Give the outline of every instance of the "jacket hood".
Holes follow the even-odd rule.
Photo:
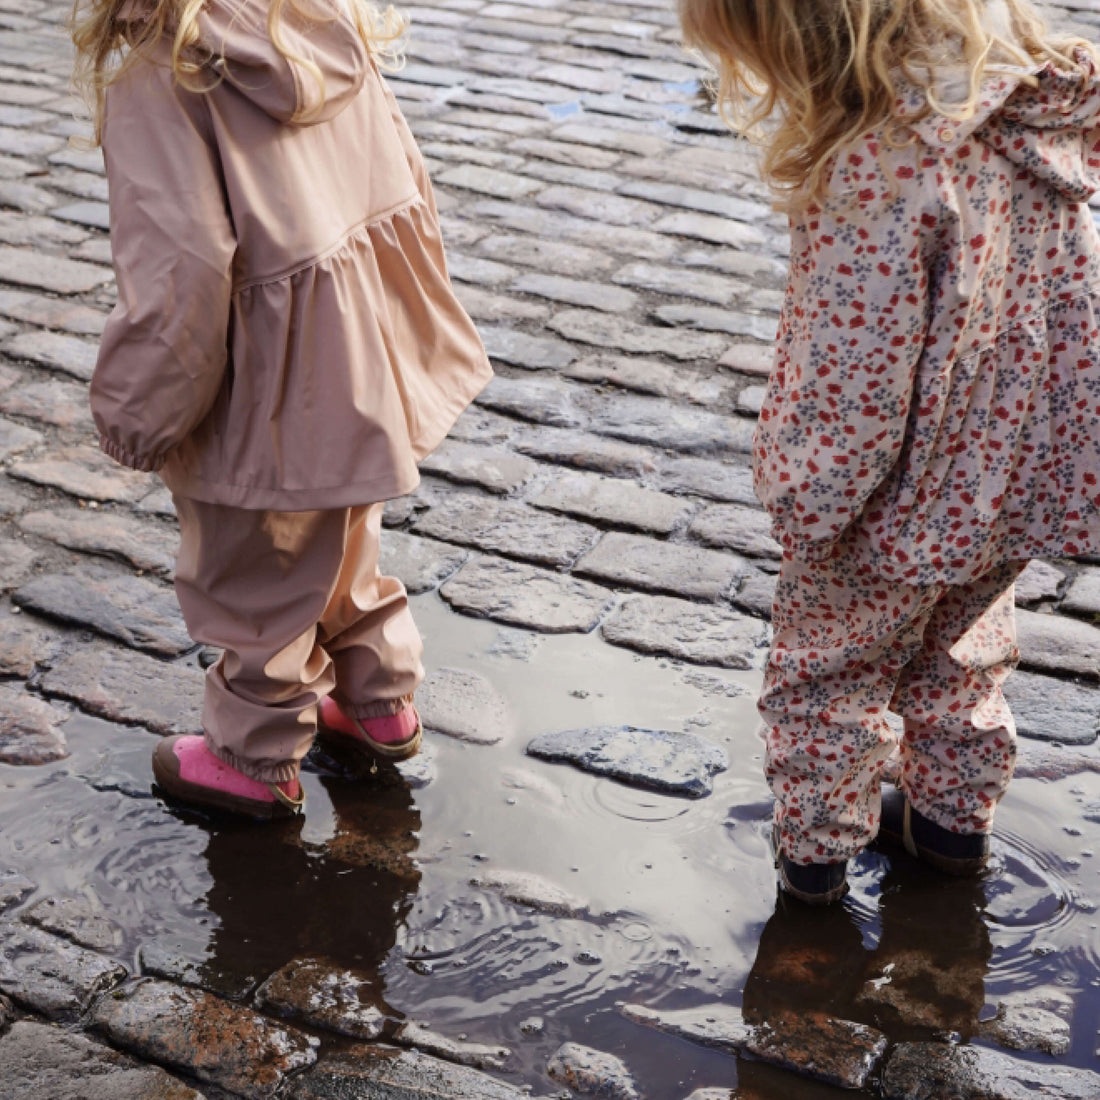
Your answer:
[[[340,113],[361,89],[372,62],[368,50],[344,0],[309,0],[300,6],[307,15],[299,15],[288,2],[282,17],[282,40],[289,59],[272,44],[267,25],[268,0],[209,0],[199,17],[200,45],[212,59],[211,67],[243,95],[279,122],[308,124],[325,121]]]
[[[976,114],[962,122],[934,113],[909,125],[927,145],[949,151],[973,137],[1074,201],[1086,201],[1100,189],[1100,75],[1093,57],[1083,48],[1073,54],[1077,67],[1048,62],[1040,66],[1007,70],[990,75],[984,87]],[[923,93],[910,88],[903,96],[903,115],[923,101]]]

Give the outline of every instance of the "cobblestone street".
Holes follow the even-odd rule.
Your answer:
[[[754,174],[751,150],[723,127],[700,88],[705,72],[681,49],[672,0],[445,0],[412,7],[408,63],[391,81],[435,180],[452,277],[498,372],[443,446],[423,463],[420,490],[387,506],[383,569],[400,575],[421,606],[430,652],[423,711],[435,752],[406,774],[411,785],[446,786],[452,739],[497,741],[496,727],[544,732],[528,753],[620,775],[598,759],[631,757],[627,749],[556,741],[534,717],[551,680],[570,707],[571,726],[689,725],[694,701],[647,722],[630,700],[650,683],[714,698],[710,722],[736,713],[747,738],[780,554],[750,484],[749,448],[771,356],[785,276],[786,228]],[[46,812],[50,769],[82,784],[121,727],[143,762],[156,735],[199,729],[205,653],[193,651],[170,585],[177,535],[170,497],[154,476],[125,471],[97,450],[86,398],[97,342],[114,297],[102,156],[69,140],[86,133],[69,95],[68,6],[40,0],[0,0],[0,785],[0,838],[12,827],[2,810],[9,791]],[[671,1031],[685,1066],[706,1051],[708,1078],[669,1092],[567,1045],[591,1039],[546,1024],[556,1059],[541,1078],[471,1040],[449,1038],[359,1004],[355,974],[282,959],[239,989],[138,953],[116,914],[75,874],[63,896],[0,840],[0,995],[0,1069],[0,1099],[267,1097],[493,1098],[585,1094],[587,1078],[621,1100],[840,1095],[824,1084],[789,1092],[785,1071],[748,1085],[715,1075],[735,1053],[887,1098],[942,1095],[914,1090],[921,1074],[966,1079],[959,1047],[892,1041],[863,1024],[830,1021],[840,1032],[775,1034],[745,1021],[733,1002],[690,1014],[699,999],[622,1007],[636,1044]],[[1033,562],[1017,586],[1022,666],[1007,690],[1022,738],[1018,775],[1094,798],[1083,820],[1100,821],[1100,562]],[[975,1059],[970,1097],[1097,1097],[1096,1018],[1080,1012],[1071,1048],[1014,1044],[989,1032]],[[706,795],[720,770],[747,784],[759,881],[768,884],[758,760],[716,748],[700,720],[691,757],[649,769],[653,745],[634,745],[633,781],[682,795]],[[505,698],[481,675],[475,654],[503,645],[530,662],[530,700]],[[576,917],[558,883],[501,881],[483,878],[505,898],[543,913]],[[140,786],[140,770],[109,785],[120,821],[166,813]],[[1100,35],[1100,0],[1071,0],[1057,15]],[[1070,1029],[1065,1005],[1027,1002],[1040,1034]],[[727,806],[717,807],[713,830],[724,844]],[[615,1003],[636,1001],[625,978]]]

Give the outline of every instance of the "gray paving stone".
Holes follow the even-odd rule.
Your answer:
[[[604,253],[581,245],[565,244],[557,240],[506,234],[496,234],[481,241],[480,251],[493,259],[536,268],[541,271],[578,278],[604,275],[615,266],[615,261]]]
[[[95,174],[68,169],[56,168],[49,173],[49,183],[53,188],[105,204],[108,198],[108,187],[106,179]]]
[[[0,591],[8,591],[18,586],[31,576],[39,556],[33,547],[21,541],[0,536]]]
[[[42,765],[66,758],[70,754],[62,727],[70,716],[18,687],[0,684],[0,763],[12,765]]]
[[[31,497],[17,490],[16,483],[12,482],[5,474],[0,473],[0,517],[8,517],[17,516],[31,504]]]
[[[564,165],[593,170],[603,170],[611,168],[621,160],[621,154],[615,151],[596,148],[575,143],[543,139],[523,138],[509,144],[508,150],[526,156],[556,162]]]
[[[456,282],[454,288],[457,296],[466,311],[474,321],[496,324],[511,322],[543,322],[550,316],[551,310],[548,305],[517,299],[470,285]]]
[[[1028,606],[1044,601],[1057,599],[1066,580],[1066,574],[1049,563],[1037,559],[1030,562],[1017,580],[1015,587],[1015,598],[1018,606]]]
[[[256,1006],[269,1013],[298,1020],[316,1027],[365,1040],[378,1039],[388,1019],[370,994],[377,983],[372,975],[339,968],[317,958],[304,958],[290,962],[266,980],[256,993]]]
[[[1089,624],[1055,615],[1017,610],[1017,634],[1023,667],[1062,674],[1078,675],[1090,679],[1100,679],[1100,629]]]
[[[719,217],[693,212],[677,212],[665,216],[654,226],[657,230],[677,236],[693,238],[737,249],[750,250],[761,249],[767,239],[759,228],[725,217]]]
[[[742,1051],[753,1030],[744,1020],[740,1008],[720,1002],[692,1008],[679,1010],[655,1010],[642,1005],[628,1004],[621,1006],[621,1014],[628,1020],[687,1040],[694,1043],[735,1055]]]
[[[531,501],[535,506],[576,516],[606,525],[664,534],[668,534],[686,522],[694,507],[681,499],[640,487],[631,481],[578,472],[558,475]]]
[[[591,430],[618,438],[691,454],[724,454],[751,451],[752,424],[739,418],[724,416],[703,410],[670,404],[665,400],[641,395],[621,394],[613,397],[592,396],[587,403]],[[716,478],[720,480],[721,474],[716,471]]]
[[[442,587],[441,595],[455,610],[546,633],[590,632],[615,602],[613,594],[597,586],[566,576],[501,559],[479,558],[468,563]]]
[[[515,720],[508,702],[486,678],[470,670],[451,668],[441,668],[429,674],[417,692],[417,708],[425,728],[469,743],[491,745],[510,738],[515,733]]]
[[[578,574],[646,590],[720,601],[730,595],[736,580],[751,573],[753,569],[739,556],[612,531],[605,535],[594,549],[578,561],[575,570]]]
[[[10,245],[43,247],[73,245],[78,244],[87,239],[87,232],[49,217],[41,217],[17,212],[2,212],[0,216],[0,242]]]
[[[566,310],[554,316],[548,324],[549,328],[571,341],[638,354],[663,354],[679,360],[713,360],[725,350],[726,342],[722,337],[701,333],[688,333],[625,321],[620,318],[586,310]]]
[[[265,1100],[276,1095],[292,1072],[314,1064],[316,1041],[297,1031],[274,1023],[244,1007],[204,993],[153,979],[130,985],[98,1001],[92,1015],[93,1026],[113,1044],[136,1055],[183,1071],[199,1080],[219,1086],[250,1100]]]
[[[661,213],[661,207],[640,200],[573,187],[559,186],[547,188],[538,195],[536,202],[544,208],[559,210],[581,217],[590,218],[599,222],[632,227],[644,225],[655,220]]]
[[[11,476],[43,486],[59,489],[74,496],[105,502],[133,503],[149,493],[153,483],[152,475],[134,472],[118,465],[97,449],[89,447],[57,448],[49,456],[38,460],[17,462],[9,470]]]
[[[639,262],[635,262],[624,266],[614,273],[613,280],[616,284],[668,294],[699,299],[718,306],[729,306],[736,296],[737,285],[728,278],[689,270]]]
[[[20,454],[39,445],[44,442],[45,437],[42,433],[4,418],[0,418],[0,462]]]
[[[1088,616],[1100,616],[1100,568],[1092,567],[1084,567],[1072,581],[1060,606],[1060,610]]]
[[[716,216],[722,219],[750,223],[768,220],[772,213],[769,204],[744,199],[735,195],[646,180],[631,180],[620,187],[620,193],[668,206],[680,207],[697,212]],[[691,237],[698,234],[684,234]]]
[[[47,663],[54,657],[65,641],[65,635],[50,624],[27,614],[13,614],[10,606],[1,606],[0,611],[0,675],[16,676],[27,679],[32,675],[38,663]]]
[[[104,202],[85,201],[54,208],[51,212],[52,217],[105,231],[110,229],[110,220],[108,204]]]
[[[161,978],[172,983],[199,988],[223,998],[236,1001],[243,1001],[260,985],[264,975],[255,973],[248,967],[248,960],[239,958],[203,958],[199,961],[177,950],[171,943],[153,941],[141,944],[138,957],[142,975]],[[148,756],[147,742],[144,755]]]
[[[708,507],[695,518],[689,529],[689,534],[708,546],[738,551],[751,557],[759,557],[777,560],[782,558],[782,548],[771,536],[771,518],[765,511],[734,505],[713,505]]]
[[[814,1013],[778,1017],[756,1027],[746,1044],[746,1050],[756,1057],[786,1069],[848,1089],[864,1088],[887,1048],[888,1040],[885,1034],[869,1026],[831,1018]]]
[[[777,318],[772,315],[759,315],[707,306],[685,305],[666,305],[653,310],[653,316],[665,324],[671,326],[682,336],[684,327],[709,333],[724,333],[732,336],[747,337],[769,343],[774,343],[777,337]]]
[[[513,446],[522,453],[552,462],[622,477],[638,477],[655,471],[658,455],[647,448],[604,438],[579,431],[564,430],[553,427],[525,427],[517,435]]]
[[[15,359],[27,360],[49,369],[61,371],[84,381],[90,381],[96,362],[98,350],[97,345],[74,336],[44,331],[30,331],[19,334],[5,343],[5,351]]]
[[[495,326],[482,326],[480,333],[486,350],[491,359],[514,366],[532,370],[559,369],[566,366],[576,358],[577,353],[568,342],[547,336],[533,336],[516,330]]]
[[[893,1052],[886,1066],[881,1088],[885,1100],[941,1100],[949,1096],[955,1100],[1090,1100],[1100,1094],[1100,1075],[1088,1070],[1027,1061],[980,1047],[967,1047],[938,1043],[901,1043]]]
[[[663,140],[655,136],[598,126],[587,123],[578,122],[564,125],[553,131],[552,136],[557,141],[588,145],[603,149],[634,154],[646,157],[658,157],[668,147]]]
[[[1016,721],[1018,731],[1022,736],[1072,745],[1092,744],[1100,733],[1100,689],[1026,672],[1016,672],[1006,683],[1004,691]]]
[[[485,1070],[502,1070],[508,1067],[512,1053],[507,1047],[486,1045],[447,1037],[416,1021],[410,1020],[402,1024],[395,1033],[393,1041],[399,1045],[415,1049],[425,1054],[446,1058],[450,1062]]]
[[[1003,1048],[1016,1051],[1045,1053],[1053,1057],[1065,1057],[1070,1051],[1072,1043],[1072,1022],[1074,1007],[1072,998],[1056,990],[1012,994],[1000,1000],[995,1018],[982,1023],[979,1034]]]
[[[416,533],[537,563],[559,567],[568,567],[595,542],[598,532],[591,527],[540,512],[525,505],[455,492],[415,521],[412,528]]]
[[[539,464],[502,447],[488,447],[449,440],[420,462],[420,468],[439,477],[462,484],[475,485],[492,493],[506,495],[514,492],[529,482],[539,470]]]
[[[669,597],[636,596],[626,600],[602,627],[603,636],[610,643],[643,652],[664,655],[694,663],[737,669],[752,669],[760,663],[766,632],[764,624],[755,619],[724,608],[701,605]]]
[[[83,1013],[97,994],[116,986],[126,978],[126,969],[120,964],[40,930],[16,923],[2,923],[0,927],[0,990],[27,1007],[52,1019],[72,1021]]]
[[[32,881],[22,874],[9,872],[0,875],[0,913],[7,910],[18,904],[35,891],[36,886]]]
[[[675,366],[653,360],[630,358],[606,354],[585,357],[565,368],[564,375],[583,381],[604,384],[608,383],[639,392],[688,401],[696,404],[712,406],[726,399],[730,392],[722,380],[711,373],[701,373],[682,366]]]
[[[571,1042],[562,1045],[551,1057],[547,1064],[546,1073],[554,1080],[583,1095],[605,1097],[611,1100],[640,1100],[640,1095],[630,1072],[624,1062],[614,1055]]]
[[[737,408],[739,413],[756,417],[760,414],[766,395],[766,386],[748,386],[738,396]]]
[[[775,348],[768,344],[731,344],[717,365],[758,377],[768,378],[774,366],[775,356]]]
[[[515,269],[503,264],[481,258],[468,256],[453,250],[448,255],[447,259],[449,271],[452,278],[460,282],[476,284],[489,287],[501,287],[514,278],[517,273]]]
[[[778,577],[760,572],[751,575],[743,581],[733,598],[733,602],[736,607],[747,612],[757,618],[770,621],[772,614]]]
[[[589,282],[552,274],[530,273],[519,276],[511,285],[510,290],[569,304],[582,306],[612,313],[628,312],[634,307],[638,300],[636,295],[629,291],[599,283]]]
[[[46,574],[22,586],[13,597],[18,604],[47,616],[86,627],[131,646],[163,656],[175,656],[193,647],[171,590],[138,577],[98,567],[89,566],[73,572]]]
[[[153,732],[166,735],[198,732],[202,729],[201,714],[204,677],[202,672],[191,665],[161,661],[130,649],[99,643],[78,649],[56,661],[40,682],[44,694],[74,701],[83,709],[112,721],[138,724]]]
[[[502,444],[510,442],[518,427],[514,420],[472,404],[460,415],[451,429],[448,438],[465,442],[484,444]]]
[[[101,905],[94,904],[88,897],[45,897],[23,913],[22,919],[28,923],[101,954],[116,953],[123,943],[123,929],[103,912]]]
[[[576,387],[569,386],[554,378],[512,378],[496,375],[476,399],[478,404],[498,412],[561,428],[572,428],[583,424],[585,417],[573,402],[578,393]],[[523,438],[531,438],[530,433],[524,433]]]
[[[474,1069],[457,1065],[416,1051],[403,1051],[380,1045],[358,1047],[324,1058],[312,1069],[295,1079],[289,1091],[289,1100],[348,1100],[353,1097],[375,1100],[526,1100],[529,1094]]]
[[[728,759],[723,749],[696,734],[644,729],[627,726],[612,727],[604,726],[543,734],[533,739],[527,746],[527,754],[554,762],[566,761],[597,775],[606,775],[629,784],[696,798],[708,796],[713,788],[713,775],[728,769]]]
[[[50,510],[27,513],[20,518],[19,525],[24,531],[72,549],[124,560],[140,570],[149,570],[165,575],[172,573],[178,548],[178,535],[174,532],[166,532],[148,521],[124,515],[89,509],[63,507]]]
[[[82,1035],[29,1020],[17,1021],[0,1040],[0,1075],[6,1095],[17,1100],[204,1100],[203,1094],[168,1074],[161,1068],[142,1064]]]
[[[751,469],[725,461],[697,458],[673,458],[662,461],[654,476],[650,480],[655,487],[674,492],[689,493],[719,501],[757,506]]]
[[[448,169],[436,177],[440,183],[504,199],[520,199],[541,189],[543,183],[520,175],[472,164],[468,164]]]
[[[21,416],[65,429],[78,429],[85,432],[93,431],[93,421],[88,405],[87,388],[80,384],[53,380],[44,382],[32,382],[17,386],[5,391],[0,390],[0,410],[12,415]]]
[[[112,271],[106,267],[66,259],[27,249],[0,247],[0,281],[21,286],[27,286],[62,294],[85,293],[110,282],[113,277]]]
[[[395,576],[402,581],[411,596],[433,590],[458,570],[469,557],[468,552],[446,544],[396,531],[387,531],[382,538],[380,569],[383,574]]]

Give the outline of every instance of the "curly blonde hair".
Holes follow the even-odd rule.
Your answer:
[[[198,19],[206,0],[75,0],[70,25],[76,52],[74,83],[92,111],[97,145],[101,137],[105,91],[143,51],[167,36],[172,40],[172,65],[177,81],[194,91],[207,91],[218,83],[208,68],[209,59],[196,50],[199,45]],[[407,20],[391,6],[380,10],[367,0],[335,0],[352,17],[362,39],[380,66],[390,70],[400,67]],[[288,16],[305,22],[322,23],[334,18],[331,8],[326,9],[316,0],[270,0],[267,17],[268,33],[275,48],[317,84],[322,95],[312,98],[314,112],[324,105],[324,77],[313,61],[295,54],[287,44],[283,29]]]
[[[934,112],[962,120],[975,112],[984,76],[1006,66],[1029,67],[1048,61],[1086,76],[1077,52],[1082,49],[1095,59],[1095,49],[1082,39],[1053,38],[1028,0],[829,0],[678,0],[686,44],[699,50],[716,67],[718,107],[729,124],[763,145],[762,173],[783,209],[792,210],[823,199],[834,154],[863,133],[888,121],[897,111],[900,78],[924,91],[923,115]],[[946,67],[964,72],[963,95],[944,102],[939,78]]]

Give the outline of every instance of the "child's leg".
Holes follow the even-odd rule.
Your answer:
[[[379,545],[383,504],[351,509],[346,552],[343,565],[318,627],[319,641],[334,663],[336,684],[333,696],[345,714],[362,719],[395,714],[412,702],[413,694],[423,678],[421,639],[409,609],[405,588],[399,580],[379,574]]]
[[[795,863],[836,863],[851,858],[874,837],[878,827],[880,774],[897,741],[885,719],[899,672],[920,650],[925,625],[940,590],[909,587],[869,579],[844,556],[811,565],[784,558],[773,611],[773,636],[759,708],[766,723],[766,775],[776,799],[776,824],[783,853]]]
[[[190,632],[194,640],[223,648],[224,656],[208,671],[203,719],[207,746],[216,757],[250,778],[275,784],[297,776],[299,763],[316,735],[317,702],[332,690],[335,680],[331,659],[317,642],[317,624],[329,606],[343,569],[351,509],[307,512],[253,511],[179,498],[175,502],[181,525],[181,548],[177,564],[176,591]]]
[[[973,583],[946,588],[929,619],[921,652],[901,673],[892,708],[906,719],[902,750],[901,784],[914,809],[939,826],[961,834],[985,833],[991,830],[994,811],[1011,778],[1015,759],[1015,724],[1000,689],[1017,662],[1013,582],[1027,563],[1021,562],[1001,566]]]

